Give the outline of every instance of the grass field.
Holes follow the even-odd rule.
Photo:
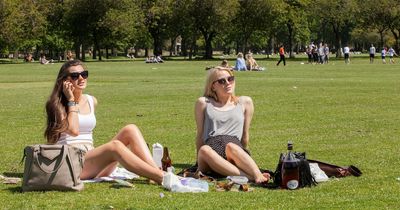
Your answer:
[[[150,185],[143,179],[133,181],[135,188],[112,188],[112,183],[86,184],[84,191],[78,193],[64,192],[46,192],[20,193],[21,186],[0,184],[0,209],[212,209],[400,209],[400,183],[399,139],[400,109],[399,86],[400,64],[384,65],[378,60],[373,65],[366,59],[356,59],[348,66],[341,60],[332,60],[329,65],[301,64],[301,60],[289,61],[286,66],[275,66],[275,60],[262,60],[258,62],[268,70],[263,72],[236,72],[236,94],[252,96],[255,106],[255,111],[250,132],[250,148],[253,157],[260,167],[274,170],[280,153],[285,152],[287,140],[293,140],[295,151],[306,151],[309,158],[346,166],[353,164],[363,170],[363,176],[332,180],[314,187],[294,191],[272,190],[256,187],[253,192],[216,192],[213,188],[210,193],[192,194],[171,193],[156,185]],[[194,101],[202,95],[206,66],[217,65],[220,61],[170,61],[163,64],[146,64],[141,61],[125,62],[87,62],[90,73],[87,93],[94,95],[100,101],[96,111],[97,125],[94,135],[96,146],[106,142],[123,126],[129,123],[138,124],[149,145],[158,142],[170,148],[173,164],[177,171],[195,162],[195,139]],[[0,173],[9,176],[22,176],[24,166],[20,163],[24,146],[44,142],[43,133],[45,121],[44,103],[49,95],[61,64],[43,65],[33,64],[0,64]],[[164,193],[165,197],[161,198],[159,193]]]

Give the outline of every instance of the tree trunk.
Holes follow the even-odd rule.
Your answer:
[[[399,41],[400,31],[399,29],[397,34],[395,30],[396,29],[391,29],[391,31],[395,39],[395,44],[396,42],[395,47],[395,51],[398,52],[399,52]]]
[[[206,59],[211,59],[214,57],[212,56],[213,52],[212,45],[213,33],[209,33],[211,34],[203,34],[205,41],[205,54],[203,58]]]
[[[335,32],[335,40],[336,54],[336,58],[343,57],[342,52],[342,46],[340,34],[339,29],[338,25],[337,27],[334,23],[332,23],[334,34]]]
[[[75,55],[76,59],[80,60],[81,59],[80,56],[80,44],[79,40],[77,40],[74,45],[74,47]]]
[[[288,38],[289,44],[288,42],[289,46],[288,49],[289,53],[289,57],[292,58],[294,58],[295,57],[293,53],[293,28],[291,24],[289,23],[287,23],[288,31],[289,35]]]
[[[86,48],[85,44],[82,44],[82,54],[81,58],[82,56],[82,61],[85,61],[86,59],[86,55],[85,54]]]
[[[188,48],[187,44],[188,42],[187,38],[183,37],[182,36],[181,45],[181,52],[182,56],[184,56],[185,60],[187,55],[188,57]]]

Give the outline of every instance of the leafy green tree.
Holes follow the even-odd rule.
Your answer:
[[[45,33],[46,20],[43,11],[46,11],[42,6],[40,1],[7,0],[0,0],[0,9],[1,13],[0,18],[1,36],[0,40],[2,40],[4,47],[8,49],[13,50],[15,55],[14,57],[17,58],[19,49],[24,48],[28,50],[39,42],[39,37]]]
[[[310,34],[308,22],[308,16],[307,9],[310,3],[310,0],[285,0],[275,4],[278,12],[278,17],[276,20],[275,29],[277,33],[276,36],[278,41],[287,42],[289,55],[290,57],[294,57],[294,42],[305,42],[309,40]],[[287,36],[281,36],[285,34]]]
[[[335,48],[337,49],[336,54],[337,57],[342,57],[341,52],[342,44],[342,40],[344,37],[348,41],[351,28],[353,26],[358,13],[359,8],[357,2],[354,0],[314,0],[311,5],[312,5],[312,11],[313,17],[320,21],[321,25],[325,24],[329,24],[332,28],[332,30],[335,35]]]
[[[257,41],[261,41],[260,36],[252,37],[258,34],[262,36],[268,33],[272,27],[274,16],[274,1],[268,0],[247,0],[245,1],[239,1],[240,7],[235,17],[232,19],[231,36],[237,43],[238,48],[240,47],[242,49],[235,49],[238,51],[246,52],[249,44],[249,40],[251,39],[253,45],[258,45]]]
[[[144,13],[145,23],[147,27],[148,31],[151,36],[153,40],[153,45],[154,49],[153,51],[154,55],[162,55],[163,43],[167,36],[167,30],[169,26],[168,23],[171,16],[171,8],[172,0],[142,0],[141,7]]]
[[[192,17],[194,17],[194,23],[197,28],[203,36],[205,43],[205,53],[204,58],[208,59],[212,58],[213,51],[212,42],[215,37],[221,33],[225,32],[225,28],[229,25],[231,18],[235,16],[239,6],[238,0],[193,0],[193,4],[192,4],[190,9]]]

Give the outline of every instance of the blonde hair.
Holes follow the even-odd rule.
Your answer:
[[[214,83],[218,78],[218,74],[219,72],[224,71],[228,72],[230,76],[234,76],[232,71],[227,68],[220,67],[217,67],[210,69],[207,74],[204,92],[204,95],[205,97],[215,99],[213,100],[218,101],[218,97],[215,91],[214,91],[212,87]],[[233,94],[235,93],[232,93],[231,101],[235,103],[235,105],[238,101],[238,97]]]

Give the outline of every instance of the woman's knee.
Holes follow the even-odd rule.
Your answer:
[[[213,150],[210,146],[206,145],[202,145],[204,146],[201,146],[198,152],[198,156],[202,156],[201,157],[205,156],[209,156],[209,155]]]
[[[121,151],[127,147],[121,142],[122,141],[115,139],[117,140],[113,140],[108,143],[109,145],[109,150],[114,153],[118,154]]]
[[[226,154],[229,155],[227,154],[236,155],[240,155],[242,153],[243,149],[239,146],[236,144],[232,143],[228,143],[226,146]]]
[[[135,133],[139,131],[139,128],[134,124],[129,124],[125,126],[121,129],[122,134],[123,133]]]

